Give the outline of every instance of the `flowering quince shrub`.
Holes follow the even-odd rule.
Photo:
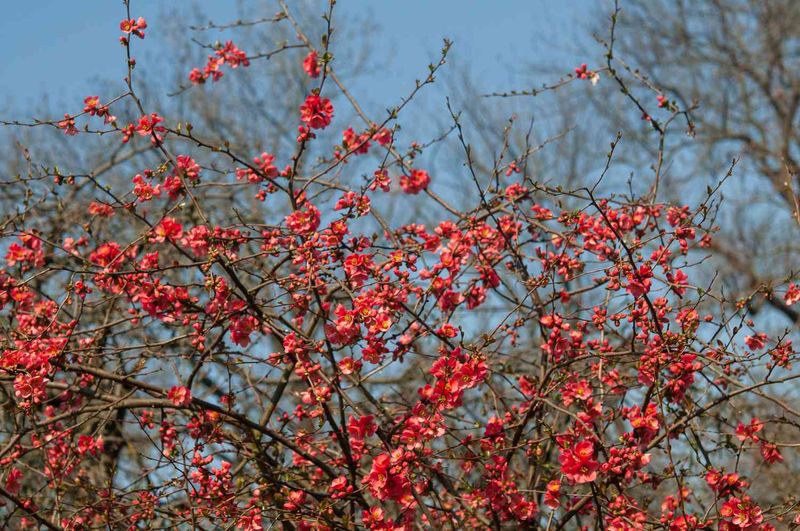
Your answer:
[[[791,340],[756,329],[746,302],[726,301],[713,285],[692,280],[698,259],[708,253],[715,229],[709,215],[716,191],[702,205],[666,205],[653,197],[599,196],[595,187],[568,191],[542,184],[525,170],[528,153],[514,158],[505,147],[487,176],[478,171],[467,148],[465,165],[452,168],[462,186],[473,191],[458,208],[435,193],[443,177],[424,168],[424,143],[404,150],[398,126],[402,109],[443,65],[448,46],[425,80],[382,121],[365,115],[335,73],[330,30],[320,46],[309,39],[286,5],[274,22],[294,25],[300,51],[291,61],[314,85],[296,111],[298,134],[289,153],[238,153],[232,145],[211,143],[178,116],[163,116],[137,95],[132,51],[149,27],[129,7],[120,27],[129,67],[123,96],[85,98],[83,111],[49,123],[78,142],[108,135],[127,149],[146,150],[157,162],[115,182],[100,172],[69,175],[46,167],[21,182],[46,197],[0,226],[4,265],[0,273],[0,372],[4,401],[0,441],[0,510],[7,526],[32,529],[376,529],[459,528],[739,530],[772,529],[790,524],[799,510],[791,495],[780,505],[759,505],[758,469],[783,466],[794,457],[793,445],[776,437],[775,423],[797,421],[777,392],[798,377]],[[246,67],[254,60],[229,41],[188,77],[196,85],[221,80],[221,66]],[[66,190],[86,216],[49,237],[39,220]],[[381,212],[388,200],[409,209],[422,204],[436,221],[395,223]],[[768,402],[779,411],[763,418],[744,418],[739,408],[747,401]],[[790,305],[800,301],[800,288],[789,282],[769,292]],[[111,112],[130,103],[137,119],[123,124]],[[574,79],[596,82],[598,74],[582,65]],[[212,206],[220,190],[229,191],[232,207]],[[349,104],[360,123],[340,123]],[[453,115],[460,142],[469,135]]]

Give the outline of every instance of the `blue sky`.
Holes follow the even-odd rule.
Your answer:
[[[580,50],[592,45],[587,27],[607,11],[608,5],[590,0],[514,0],[493,2],[470,0],[439,0],[434,2],[418,0],[395,1],[339,0],[337,17],[368,16],[379,26],[374,53],[387,58],[386,71],[370,78],[361,89],[394,96],[401,96],[437,54],[444,36],[454,40],[453,62],[467,66],[488,90],[518,87],[530,65],[551,62],[569,67],[582,58]],[[121,47],[115,44],[119,34],[118,24],[125,12],[121,1],[95,0],[68,2],[61,0],[37,0],[25,4],[24,9],[8,10],[0,20],[0,39],[7,54],[0,63],[0,106],[6,118],[19,118],[48,96],[56,103],[65,103],[98,92],[92,89],[100,79],[121,79],[124,74]],[[275,12],[271,3],[265,8],[262,2],[236,2],[225,0],[179,1],[168,5],[187,12],[198,6],[216,22],[236,20],[238,4],[260,17]],[[146,17],[149,24],[147,39],[141,44],[144,53],[156,53],[162,43],[158,32],[163,20],[165,3],[155,0],[132,0],[133,15]],[[317,0],[321,8],[326,4]]]

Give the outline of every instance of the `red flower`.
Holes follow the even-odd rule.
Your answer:
[[[660,424],[658,418],[658,411],[657,406],[653,403],[649,403],[644,414],[639,407],[635,406],[628,411],[623,411],[634,429],[634,432],[639,439],[640,443],[647,444],[658,433]]]
[[[333,480],[330,486],[328,491],[331,495],[331,499],[338,499],[343,497],[349,494],[353,491],[353,487],[349,485],[346,476],[340,476]]]
[[[349,152],[354,152],[357,154],[363,154],[367,153],[370,147],[370,137],[369,133],[362,133],[357,135],[351,127],[343,132],[343,137],[342,146]]]
[[[99,246],[95,251],[91,253],[89,257],[90,261],[104,267],[108,266],[115,262],[119,263],[118,259],[122,253],[119,245],[114,242],[109,242]]]
[[[753,351],[759,350],[764,348],[767,338],[766,334],[762,333],[758,333],[754,336],[749,336],[745,337],[745,342],[749,349]]]
[[[300,490],[296,490],[290,492],[287,497],[287,501],[283,505],[284,509],[291,511],[295,511],[301,508],[305,504],[306,498],[306,493]]]
[[[795,285],[794,283],[790,283],[786,293],[784,299],[787,305],[792,305],[800,301],[800,286]]]
[[[373,135],[373,139],[377,141],[381,146],[385,146],[391,143],[393,138],[392,131],[386,128],[383,128]]]
[[[320,211],[314,205],[307,203],[304,208],[298,209],[288,216],[286,218],[287,227],[294,232],[300,234],[308,234],[314,232],[319,227],[320,221]]]
[[[741,422],[739,422],[736,430],[736,435],[739,440],[743,442],[751,438],[753,442],[758,442],[760,438],[755,434],[759,432],[763,429],[763,423],[757,418],[752,418],[749,425],[745,425]]]
[[[85,106],[83,110],[91,115],[95,115],[100,104],[99,96],[89,96],[84,99]]]
[[[312,129],[322,129],[328,126],[331,122],[334,110],[330,100],[326,98],[321,98],[319,95],[313,94],[308,96],[300,108],[301,120]]]
[[[153,230],[154,235],[151,237],[151,241],[159,243],[168,240],[173,241],[177,241],[183,236],[182,225],[173,218],[169,217],[165,217]]]
[[[629,283],[627,290],[634,298],[638,298],[648,293],[651,287],[653,274],[652,269],[649,265],[645,264],[640,267],[637,271],[629,273],[628,276]]]
[[[205,83],[206,77],[202,71],[198,68],[193,68],[189,74],[189,80],[194,84],[200,84]]]
[[[720,515],[726,518],[730,518],[730,523],[742,529],[747,529],[760,524],[763,520],[762,510],[758,505],[754,504],[748,496],[743,496],[741,499],[734,497],[725,502],[720,510]]]
[[[245,52],[238,48],[231,40],[225,42],[224,47],[215,51],[216,55],[232,68],[236,68],[241,65],[245,67],[249,66],[250,63]]]
[[[270,179],[278,176],[279,172],[278,168],[273,163],[275,156],[263,151],[260,156],[256,156],[253,160],[255,165],[259,168],[263,175]],[[258,177],[259,181],[262,178]]]
[[[318,57],[316,51],[310,51],[303,61],[303,68],[306,73],[312,78],[317,78],[320,73],[320,69],[318,63]]]
[[[583,79],[587,79],[591,74],[592,73],[588,68],[586,63],[582,63],[580,67],[575,67],[574,71],[578,78]]]
[[[75,126],[75,119],[68,114],[64,114],[64,120],[58,122],[57,126],[61,129],[63,129],[65,134],[72,136],[77,134],[79,132]]]
[[[689,277],[681,270],[679,269],[675,271],[674,276],[670,274],[667,275],[668,280],[673,284],[673,291],[679,295],[683,295],[686,291],[687,285],[686,281]]]
[[[190,157],[185,155],[178,155],[176,158],[177,168],[182,174],[186,178],[194,182],[199,179],[200,166]]]
[[[558,458],[562,465],[561,470],[568,479],[576,483],[585,483],[594,481],[597,476],[597,471],[600,465],[595,459],[595,450],[594,445],[591,441],[583,440],[575,445],[572,449],[564,449]]]
[[[23,474],[20,470],[16,468],[12,468],[8,474],[6,478],[5,488],[12,494],[16,494],[20,491],[21,487],[21,481]]]
[[[421,191],[426,189],[430,182],[430,177],[427,171],[415,169],[410,172],[410,175],[405,175],[401,176],[400,183],[401,187],[405,193],[412,194],[417,194]]]
[[[104,444],[102,436],[95,439],[89,435],[81,435],[79,438],[77,449],[78,454],[83,455],[87,453],[90,453],[95,456],[99,453],[103,451]]]
[[[173,386],[168,393],[168,398],[177,406],[187,406],[191,403],[192,399],[191,393],[189,389],[183,386]]]
[[[395,501],[399,501],[410,496],[411,483],[407,477],[408,472],[407,465],[403,459],[403,450],[399,449],[390,454],[384,453],[377,456],[373,461],[370,473],[364,478],[363,483],[368,486],[373,496],[380,500],[390,499]]]
[[[709,486],[722,497],[747,488],[748,483],[739,477],[739,475],[735,473],[721,474],[723,472],[711,469],[706,475],[706,481]]]
[[[149,116],[145,115],[140,118],[138,124],[135,128],[136,132],[141,136],[150,136],[153,144],[159,143],[162,139],[161,133],[166,131],[166,127],[157,125],[164,120],[162,117],[155,113],[151,113]]]
[[[351,415],[349,419],[348,431],[351,437],[357,439],[362,439],[374,435],[377,429],[377,426],[374,421],[374,416],[368,415],[356,418]]]
[[[87,210],[90,215],[102,217],[110,217],[114,215],[114,210],[112,206],[103,203],[95,202],[91,202]]]
[[[545,499],[544,503],[549,507],[555,509],[560,506],[559,496],[560,492],[561,484],[559,480],[552,480],[546,485]]]
[[[154,186],[144,180],[143,176],[138,174],[131,180],[134,184],[133,194],[136,195],[141,202],[145,202],[161,195],[161,185],[156,185]]]
[[[374,173],[374,180],[370,183],[369,188],[371,191],[375,191],[378,188],[385,192],[389,192],[391,181],[388,174],[387,170],[376,170]]]
[[[231,41],[227,41],[224,46],[217,49],[214,55],[209,55],[207,63],[203,69],[193,68],[189,74],[189,80],[194,84],[203,84],[210,76],[214,83],[219,80],[224,74],[220,68],[226,64],[233,68],[240,66],[247,67],[250,63],[246,53],[240,49]]]
[[[783,461],[783,458],[778,449],[776,445],[771,443],[765,442],[761,443],[760,451],[765,461],[769,464],[771,464]]]
[[[120,22],[120,30],[124,33],[129,35],[132,34],[144,40],[145,35],[143,30],[147,28],[147,23],[143,17],[139,17],[138,19],[125,19]]]

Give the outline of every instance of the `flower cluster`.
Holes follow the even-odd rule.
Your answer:
[[[251,64],[246,53],[241,50],[231,41],[227,41],[224,45],[216,49],[214,55],[209,55],[207,63],[203,69],[193,68],[189,74],[189,80],[194,84],[204,84],[210,77],[213,83],[217,81],[224,75],[222,68],[225,65],[235,70],[238,66],[247,67]]]

